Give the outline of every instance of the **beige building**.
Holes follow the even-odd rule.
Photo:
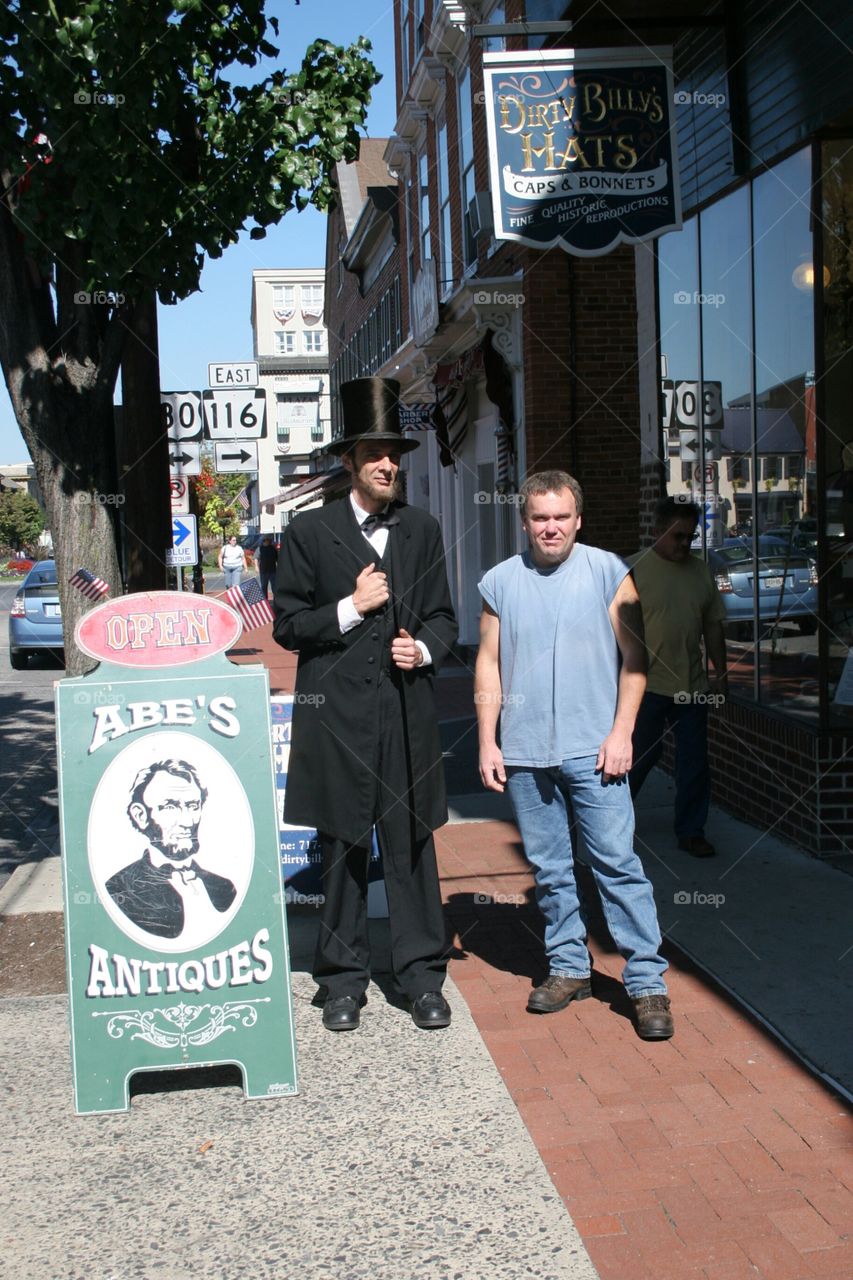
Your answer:
[[[286,526],[298,506],[310,505],[310,499],[285,500],[281,495],[311,473],[310,456],[331,440],[328,345],[324,314],[325,271],[321,268],[280,268],[253,271],[251,319],[255,357],[259,365],[260,386],[265,390],[267,403],[267,437],[259,441],[259,469],[257,485],[250,487],[251,508],[246,521],[248,532],[273,533]]]

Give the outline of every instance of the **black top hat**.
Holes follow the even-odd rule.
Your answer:
[[[385,442],[393,445],[403,453],[419,447],[420,441],[403,436],[399,410],[400,385],[397,380],[374,377],[366,377],[341,384],[340,391],[344,424],[343,435],[333,440],[326,448],[329,453],[339,456],[353,448],[359,442]]]

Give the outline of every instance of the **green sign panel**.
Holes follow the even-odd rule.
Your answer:
[[[117,654],[89,676],[61,681],[57,687],[57,725],[67,955],[75,1103],[78,1114],[127,1110],[129,1077],[135,1072],[234,1063],[241,1067],[246,1098],[276,1097],[297,1092],[294,1034],[271,747],[268,676],[265,668],[236,666],[216,651],[228,610],[217,602],[168,592],[126,597],[87,613],[81,643],[88,652]],[[163,637],[183,651],[186,643],[214,655],[163,665]],[[146,670],[133,670],[141,655]]]

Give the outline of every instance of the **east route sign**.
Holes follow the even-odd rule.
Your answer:
[[[268,675],[263,667],[234,666],[223,654],[242,633],[238,615],[216,600],[167,591],[124,596],[92,609],[79,623],[75,641],[101,665],[87,676],[58,682],[56,700],[65,919],[75,1108],[81,1114],[127,1110],[129,1080],[134,1073],[234,1063],[241,1068],[246,1098],[273,1098],[297,1092],[295,1049],[272,758]]]

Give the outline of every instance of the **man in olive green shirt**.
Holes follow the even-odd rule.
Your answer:
[[[635,725],[633,740],[633,765],[629,778],[633,798],[660,757],[666,726],[672,726],[675,743],[675,830],[680,848],[697,857],[713,856],[715,849],[703,834],[711,797],[707,747],[708,704],[718,705],[727,693],[726,656],[724,630],[725,608],[707,564],[689,552],[700,514],[697,504],[679,502],[670,497],[658,502],[655,514],[655,544],[630,560],[640,599],[649,661],[646,690]],[[715,673],[711,683],[706,676],[702,641]]]

